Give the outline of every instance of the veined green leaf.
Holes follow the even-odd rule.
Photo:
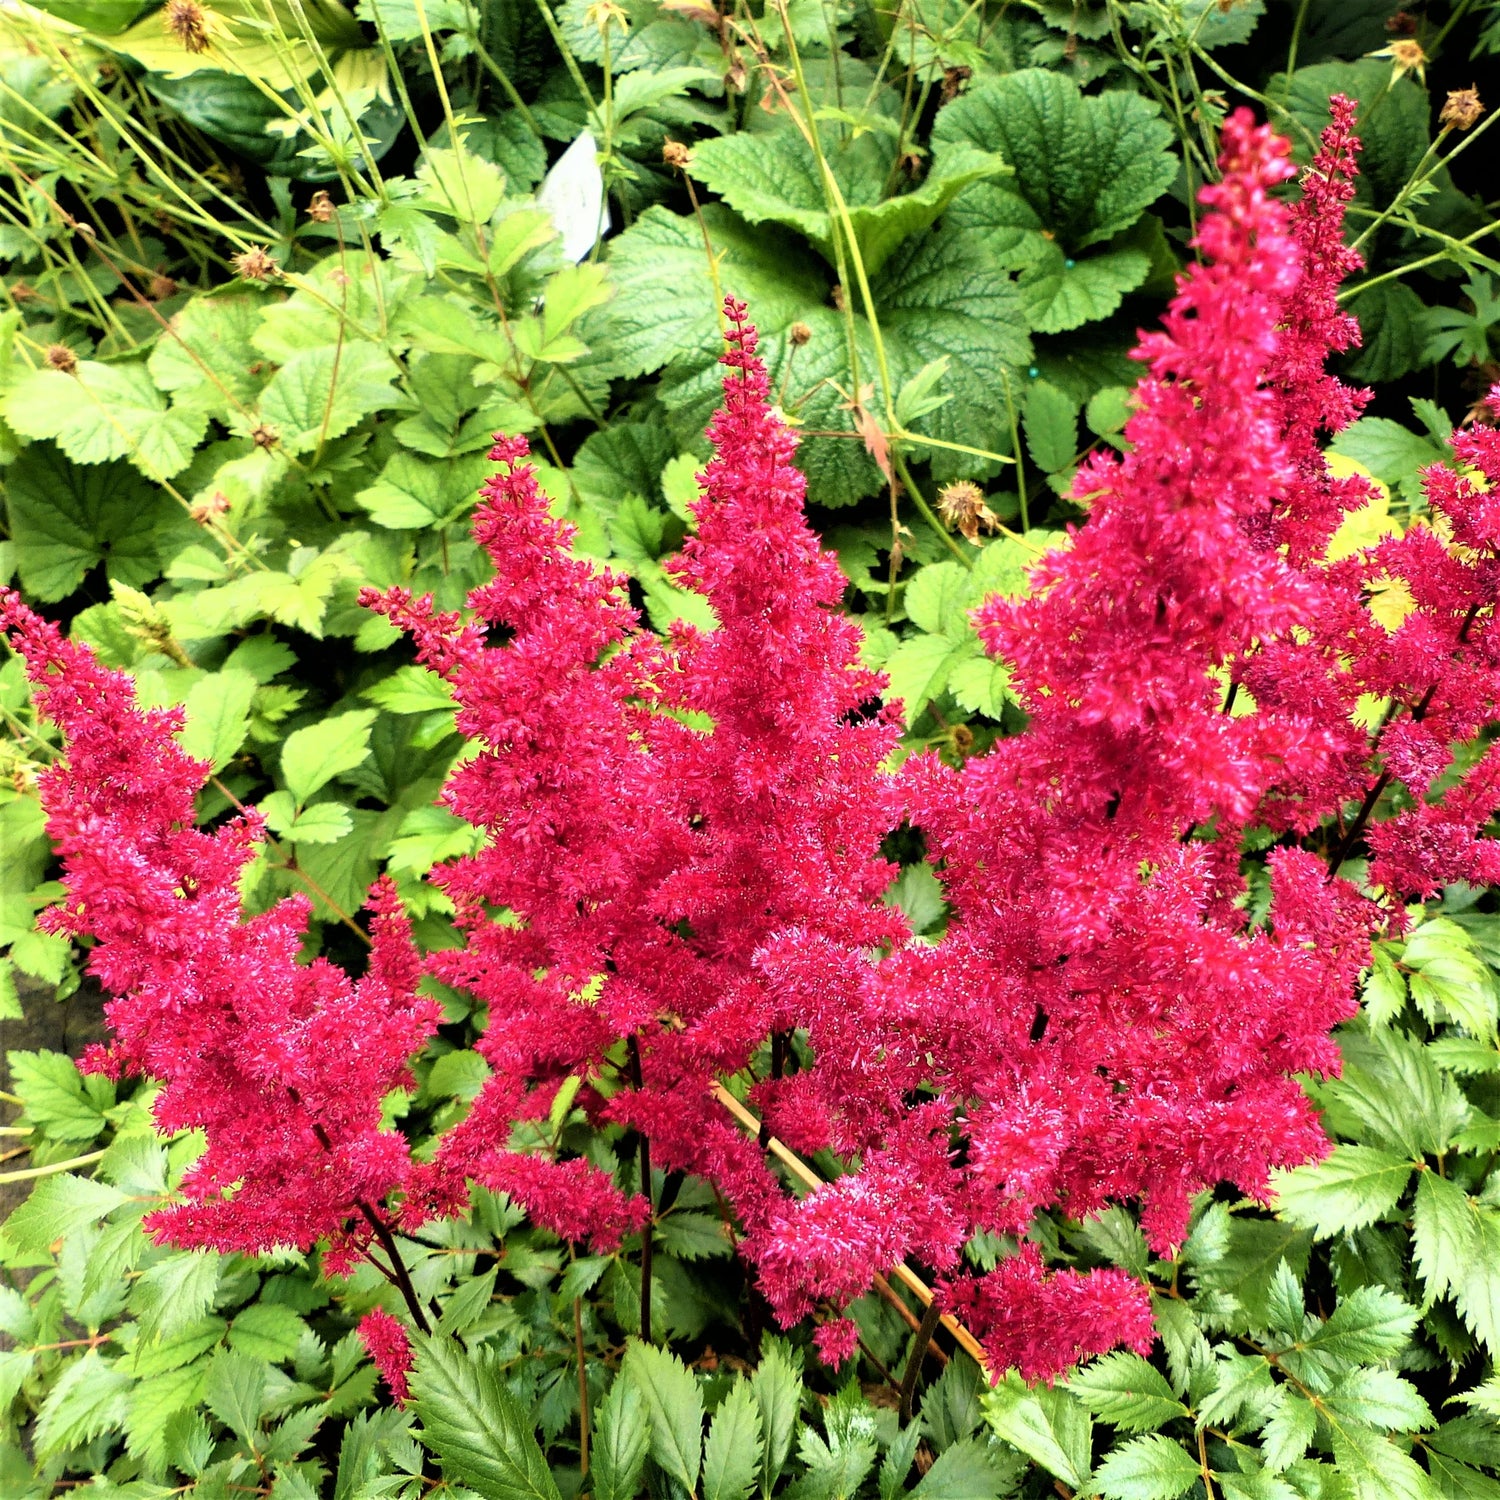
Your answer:
[[[710,1425],[703,1456],[702,1500],[744,1500],[753,1488],[760,1469],[764,1444],[760,1412],[747,1380],[738,1380],[717,1410]]]
[[[643,1397],[651,1426],[651,1455],[663,1470],[692,1492],[697,1484],[702,1455],[703,1400],[695,1377],[671,1351],[631,1339],[621,1366],[621,1378],[634,1382]]]
[[[1293,1224],[1313,1230],[1319,1239],[1365,1226],[1379,1219],[1397,1204],[1414,1169],[1411,1161],[1371,1147],[1344,1144],[1337,1147],[1324,1161],[1276,1174],[1274,1184],[1281,1216]]]
[[[437,1455],[447,1475],[486,1500],[560,1500],[558,1489],[535,1438],[529,1414],[506,1389],[496,1358],[488,1351],[464,1352],[451,1339],[416,1336],[413,1341],[418,1356],[411,1375],[414,1408],[422,1426],[423,1439]]]

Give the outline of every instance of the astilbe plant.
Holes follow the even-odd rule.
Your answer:
[[[310,903],[295,895],[246,920],[238,882],[264,833],[260,814],[248,811],[212,833],[196,830],[194,800],[210,770],[179,747],[182,710],[142,710],[127,675],[100,667],[87,647],[73,644],[8,591],[0,592],[0,627],[25,659],[40,711],[63,729],[69,756],[42,774],[40,793],[64,868],[65,898],[40,918],[45,930],[94,939],[88,966],[108,994],[109,1044],[90,1048],[82,1065],[118,1077],[124,1071],[160,1080],[154,1119],[165,1133],[202,1129],[207,1144],[181,1183],[184,1202],[147,1218],[157,1238],[182,1246],[244,1252],[328,1242],[328,1265],[347,1264],[390,1227],[384,1203],[413,1169],[405,1137],[382,1126],[382,1097],[409,1080],[408,1061],[434,1031],[440,1007],[416,994],[421,968],[393,884],[382,879],[370,894],[372,949],[366,974],[356,983],[329,961],[299,962]]]
[[[711,1178],[732,1211],[740,1248],[781,1323],[841,1309],[905,1256],[943,1276],[942,1299],[982,1340],[992,1367],[1043,1377],[1120,1342],[1144,1350],[1153,1334],[1145,1288],[1118,1270],[1049,1270],[1028,1235],[1038,1216],[1137,1202],[1149,1244],[1164,1253],[1183,1239],[1192,1196],[1224,1180],[1265,1201],[1272,1171],[1327,1149],[1296,1073],[1330,1074],[1373,935],[1404,925],[1404,903],[1455,879],[1494,880],[1497,847],[1481,833],[1500,799],[1500,757],[1485,752],[1459,780],[1443,773],[1497,715],[1500,438],[1485,424],[1456,436],[1454,467],[1428,473],[1432,520],[1330,564],[1329,539],[1373,489],[1330,477],[1319,447],[1363,402],[1324,368],[1357,334],[1334,294],[1354,264],[1341,232],[1356,148],[1351,104],[1335,98],[1332,122],[1292,209],[1274,191],[1291,175],[1284,142],[1240,112],[1226,121],[1222,181],[1206,188],[1198,249],[1159,332],[1146,336],[1126,452],[1086,463],[1072,491],[1090,520],[1035,568],[1030,599],[990,601],[975,617],[989,650],[1011,662],[1028,726],[956,770],[927,755],[890,769],[900,722],[859,658],[860,630],[838,610],[842,577],[807,525],[793,438],[774,412],[745,307],[729,300],[728,372],[692,536],[669,571],[711,605],[716,628],[645,631],[619,577],[576,555],[517,439],[499,439],[474,526],[497,571],[460,616],[399,589],[364,595],[450,683],[473,754],[449,778],[445,804],[486,834],[480,851],[436,870],[464,941],[427,965],[486,1007],[489,1080],[468,1114],[420,1165],[380,1123],[380,1101],[436,1024],[389,887],[375,891],[375,958],[358,986],[324,963],[295,963],[304,903],[243,920],[235,884],[258,830],[253,814],[209,835],[192,830],[192,798],[207,771],[176,748],[171,716],[135,709],[128,685],[8,596],[2,615],[70,749],[42,790],[69,874],[56,929],[93,935],[116,1040],[96,1064],[160,1077],[162,1128],[205,1127],[209,1148],[156,1230],[178,1243],[248,1249],[327,1238],[344,1261],[377,1233],[461,1211],[470,1181],[510,1194],[541,1225],[604,1249],[649,1226],[651,1204],[590,1162],[515,1148],[513,1123],[547,1116],[568,1080],[593,1121],[625,1126],[643,1142],[637,1185],[649,1193],[651,1165]],[[880,845],[903,821],[922,831],[951,910],[943,940],[918,944],[884,895],[893,874]],[[767,1134],[850,1162],[847,1174],[798,1200],[721,1105],[723,1081],[746,1073]],[[984,1276],[961,1270],[962,1245],[979,1230],[1022,1241]],[[378,1319],[363,1329],[398,1395],[407,1355],[399,1327]],[[1265,919],[1251,921],[1245,840],[1271,842]],[[830,1364],[854,1353],[855,1325],[835,1317],[818,1331]],[[1375,591],[1406,601],[1394,627],[1370,612]]]

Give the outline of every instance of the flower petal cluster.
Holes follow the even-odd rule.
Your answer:
[[[408,1377],[413,1361],[409,1338],[403,1324],[385,1309],[377,1307],[364,1315],[357,1327],[357,1333],[388,1386],[394,1399],[404,1407],[410,1396]]]
[[[46,930],[94,939],[88,967],[112,999],[105,1004],[111,1042],[90,1052],[85,1064],[115,1076],[129,1072],[161,1081],[154,1118],[165,1133],[202,1129],[207,1144],[182,1181],[183,1203],[150,1215],[148,1227],[173,1245],[253,1252],[330,1240],[338,1257],[363,1243],[370,1232],[363,1211],[401,1186],[411,1165],[405,1139],[381,1125],[383,1095],[408,1080],[407,1061],[430,1037],[439,1019],[436,1003],[415,995],[421,969],[393,886],[382,880],[371,895],[373,951],[358,983],[328,961],[299,962],[310,903],[297,895],[250,919],[244,917],[238,881],[263,834],[258,815],[246,813],[213,832],[196,830],[194,798],[209,772],[178,745],[181,710],[142,710],[127,675],[106,669],[8,591],[0,594],[0,630],[25,659],[39,710],[62,729],[68,755],[39,779],[49,830],[64,864],[64,898],[41,919]]]
[[[494,1071],[472,1114],[443,1140],[426,1189],[430,1212],[460,1202],[465,1177],[518,1195],[539,1223],[608,1248],[641,1222],[643,1203],[626,1204],[606,1176],[584,1162],[518,1158],[507,1140],[512,1119],[545,1116],[563,1079],[580,1076],[593,1115],[646,1133],[656,1166],[713,1176],[743,1223],[747,1255],[765,1261],[791,1203],[755,1144],[727,1121],[708,1086],[747,1067],[769,1039],[805,1030],[818,1063],[793,1079],[766,1079],[764,1101],[773,1119],[795,1116],[802,1145],[861,1151],[902,1118],[900,1070],[873,1065],[885,1036],[892,1055],[903,1045],[886,1015],[848,1011],[872,952],[905,941],[904,919],[880,899],[895,872],[878,851],[897,814],[882,765],[899,732],[876,677],[859,665],[860,629],[838,610],[843,578],[803,517],[805,481],[791,461],[795,440],[770,410],[766,377],[743,306],[731,303],[725,402],[708,433],[717,452],[702,474],[695,530],[671,571],[711,605],[714,629],[678,624],[662,639],[642,629],[620,577],[571,554],[572,528],[554,518],[520,440],[500,439],[491,455],[502,468],[484,487],[474,532],[496,563],[496,579],[471,595],[472,621],[440,615],[399,589],[364,599],[414,636],[419,658],[452,684],[460,728],[479,748],[450,778],[444,802],[489,835],[479,853],[450,863],[434,877],[454,902],[466,946],[433,958],[434,971],[487,1004],[490,1024],[479,1046]],[[803,1275],[770,1295],[787,1321],[807,1310]]]

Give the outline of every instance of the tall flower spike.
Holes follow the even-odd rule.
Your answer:
[[[1033,598],[992,600],[976,614],[982,639],[1015,664],[1014,681],[1032,715],[1028,727],[954,773],[925,757],[907,763],[914,821],[924,829],[954,910],[943,945],[922,961],[934,1004],[924,1045],[943,1060],[931,1080],[965,1110],[974,1227],[1019,1234],[1047,1207],[1080,1218],[1121,1200],[1139,1199],[1146,1238],[1160,1252],[1183,1240],[1191,1196],[1222,1179],[1264,1197],[1270,1168],[1315,1157],[1326,1145],[1293,1073],[1335,1066],[1329,1029],[1353,1010],[1352,987],[1368,952],[1369,922],[1342,891],[1325,890],[1319,861],[1294,851],[1274,861],[1270,927],[1249,933],[1239,906],[1238,831],[1287,772],[1321,762],[1329,741],[1316,721],[1267,722],[1222,713],[1222,664],[1305,625],[1322,589],[1264,544],[1268,523],[1296,481],[1281,396],[1267,387],[1283,348],[1285,309],[1299,287],[1301,256],[1291,217],[1271,191],[1290,174],[1284,143],[1240,111],[1225,123],[1222,181],[1204,190],[1199,263],[1185,271],[1160,332],[1143,336],[1138,356],[1148,364],[1126,431],[1131,450],[1090,461],[1073,492],[1090,507],[1090,521],[1035,569]],[[975,1285],[958,1278],[947,1293],[996,1360],[1042,1376],[1119,1341],[1140,1348],[1150,1332],[1143,1289],[1114,1273],[1046,1275],[1032,1247]],[[1326,358],[1333,324],[1309,319],[1292,382]],[[1191,841],[1201,825],[1222,828],[1220,844]]]
[[[868,1064],[885,1036],[893,1058],[904,1049],[888,1020],[847,1010],[866,952],[904,939],[903,919],[880,899],[893,873],[878,848],[896,817],[882,763],[896,739],[895,719],[878,704],[881,680],[859,666],[860,631],[838,609],[844,580],[802,516],[805,481],[791,461],[796,441],[770,409],[766,374],[743,305],[730,301],[724,404],[709,432],[716,454],[703,473],[696,530],[668,571],[712,609],[713,629],[675,625],[663,639],[641,630],[619,578],[572,554],[572,529],[553,518],[519,439],[496,442],[500,473],[485,486],[475,530],[496,563],[495,580],[471,595],[475,624],[435,617],[428,604],[395,591],[366,601],[415,633],[420,657],[452,682],[462,729],[482,747],[449,781],[446,803],[488,834],[482,850],[435,873],[456,906],[466,946],[433,959],[443,979],[469,988],[489,1009],[481,1049],[495,1072],[470,1117],[445,1139],[426,1187],[434,1211],[460,1200],[465,1175],[517,1195],[540,1224],[613,1246],[643,1214],[586,1163],[518,1156],[507,1140],[513,1117],[544,1115],[565,1076],[601,1084],[609,1102],[585,1089],[586,1108],[645,1134],[657,1166],[713,1176],[741,1218],[751,1259],[768,1255],[789,1202],[759,1153],[713,1102],[711,1084],[743,1069],[772,1036],[779,1059],[793,1030],[806,1028],[816,1061],[792,1078],[767,1079],[759,1098],[774,1129],[791,1120],[803,1145],[863,1151],[902,1119],[900,1072]],[[775,1280],[785,1317],[802,1308],[807,1267]],[[630,1068],[618,1066],[620,1042],[629,1042]],[[869,1223],[866,1241],[889,1233]]]
[[[298,962],[309,902],[292,896],[258,917],[244,919],[237,882],[262,833],[253,812],[210,834],[194,830],[194,797],[209,773],[173,739],[181,711],[141,710],[126,675],[106,669],[8,592],[0,594],[0,629],[25,659],[39,709],[63,730],[67,757],[42,775],[40,793],[64,868],[65,897],[42,920],[47,930],[95,939],[88,965],[108,993],[109,1044],[91,1051],[85,1064],[112,1074],[139,1073],[162,1081],[154,1112],[163,1132],[202,1128],[207,1146],[183,1179],[184,1203],[149,1216],[148,1226],[158,1238],[179,1245],[249,1252],[332,1241],[336,1260],[365,1242],[364,1210],[403,1186],[410,1164],[405,1140],[381,1127],[382,1097],[407,1079],[407,1059],[424,1045],[439,1020],[436,1003],[415,996],[418,966],[393,888],[383,881],[371,896],[373,951],[366,975],[356,984],[327,961]]]

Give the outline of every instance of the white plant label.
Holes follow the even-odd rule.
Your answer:
[[[537,204],[550,212],[561,236],[563,253],[569,261],[578,262],[591,252],[598,237],[602,237],[611,226],[602,173],[597,161],[597,145],[590,131],[584,130],[573,142],[547,173],[537,193]]]

